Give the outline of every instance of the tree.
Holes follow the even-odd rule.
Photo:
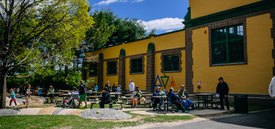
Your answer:
[[[93,23],[93,19],[89,16],[88,11],[89,9],[88,2],[84,0],[3,0],[0,3],[0,40],[1,44],[0,51],[0,75],[2,88],[1,89],[1,108],[5,108],[6,94],[6,84],[8,76],[23,76],[17,74],[24,72],[26,76],[46,69],[55,70],[58,64],[70,64],[73,58],[74,52],[71,50],[77,49],[85,37],[86,31],[90,28]],[[17,71],[21,70],[21,72]]]
[[[101,11],[97,11],[92,14],[92,18],[93,17],[95,22],[94,27],[90,29],[87,33],[86,41],[88,45],[91,45],[94,49],[98,49],[103,47],[106,46],[118,44],[125,42],[129,42],[143,38],[147,36],[143,25],[140,24],[137,20],[133,19],[127,19],[129,18],[123,19],[118,17],[114,15],[111,11],[105,10]]]

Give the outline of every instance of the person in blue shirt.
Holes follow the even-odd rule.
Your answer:
[[[94,84],[94,88],[93,86],[95,92],[99,91],[98,90],[98,86],[95,82]]]
[[[9,105],[10,107],[13,101],[15,104],[15,106],[17,106],[16,99],[16,95],[13,89],[10,89],[10,104]]]
[[[174,93],[174,89],[172,88],[171,87],[168,94],[167,95],[169,103],[170,101],[173,105],[174,103],[180,111],[181,109],[181,111],[186,113],[187,109],[186,111],[181,102],[181,99]]]
[[[156,109],[157,105],[158,103],[160,108],[161,107],[163,100],[163,98],[154,98],[152,99],[153,103],[153,109]],[[157,86],[154,91],[153,94],[153,96],[166,96],[166,94],[162,91],[161,90],[159,86]]]

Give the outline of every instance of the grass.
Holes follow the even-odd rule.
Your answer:
[[[138,124],[135,122],[121,122],[103,121],[87,119],[82,118],[78,116],[69,115],[65,116],[53,115],[41,115],[39,116],[10,116],[0,117],[0,128],[3,129],[17,129],[15,128],[22,129],[37,129],[60,128],[65,127],[63,128],[82,129],[91,128],[95,129],[102,128],[112,128],[117,127],[134,126]]]
[[[135,126],[147,123],[165,122],[169,122],[183,120],[190,120],[194,118],[193,116],[169,116],[163,115],[151,117],[152,116],[142,116],[142,119],[137,121],[104,121],[88,119],[85,119],[81,117],[72,115],[65,115],[67,116],[59,115],[39,115],[35,116],[4,116],[0,117],[0,129],[45,129],[52,128],[57,129],[62,128],[83,129],[88,129],[92,128],[94,129],[103,128],[107,128],[124,127]]]
[[[174,116],[162,115],[158,115],[160,116],[150,117],[144,118],[144,122],[147,123],[156,123],[160,122],[158,123],[165,122],[173,122],[183,120],[190,120],[194,118],[194,116]]]

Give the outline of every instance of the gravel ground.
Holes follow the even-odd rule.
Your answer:
[[[94,109],[86,110],[80,114],[84,118],[96,119],[109,120],[115,120],[130,119],[132,116],[119,110],[109,109],[105,108],[107,109]]]

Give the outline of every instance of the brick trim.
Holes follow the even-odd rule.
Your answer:
[[[144,64],[145,60],[144,62],[144,56],[142,55],[137,55],[133,56],[128,57],[130,58],[129,61],[129,73],[130,75],[143,74],[145,73],[145,69],[144,71],[145,67],[145,62]],[[131,60],[134,59],[138,59],[141,58],[142,60],[142,72],[138,73],[132,73],[131,70]]]
[[[239,19],[246,19],[246,18],[255,16],[267,13],[270,13],[271,10],[269,9],[267,10],[265,10],[249,14],[244,15],[231,18],[227,19],[214,22],[204,24],[188,28],[188,29],[192,29],[191,30],[200,28],[204,27],[208,27],[212,25],[212,24],[216,24],[216,26],[217,26],[221,25],[217,23],[221,22],[225,22],[229,20],[230,21],[234,21],[235,19],[235,21]]]
[[[191,93],[195,92],[192,90],[194,89],[193,82],[193,66],[192,68],[193,64],[192,51],[193,47],[192,38],[192,29],[186,29],[185,36],[185,65],[186,79],[185,77],[186,89]]]
[[[161,52],[161,58],[160,56],[161,60],[161,64],[160,62],[161,68],[161,72],[164,73],[179,72],[183,71],[182,70],[182,54],[181,50],[183,49],[177,48],[179,49],[174,49],[166,50]],[[179,70],[173,71],[164,71],[164,56],[167,55],[175,55],[179,56]]]
[[[121,88],[124,92],[125,90],[126,85],[125,76],[126,78],[125,71],[125,56],[120,56],[119,61],[119,71],[118,75],[119,73],[118,79],[119,83],[118,81],[119,85],[121,85]]]
[[[275,76],[275,9],[272,9],[270,12],[270,16],[272,20],[271,36],[273,39],[273,45],[272,56],[274,60],[274,65],[272,69],[273,76]]]
[[[147,62],[146,71],[146,91],[151,92],[155,89],[152,88],[154,88],[155,72],[155,53],[153,52],[148,52],[147,55],[147,59],[146,57]]]
[[[97,72],[98,70],[98,81],[97,82],[100,90],[104,89],[103,88],[103,70],[104,66],[103,68],[104,62],[103,60],[99,60],[97,66],[98,64],[97,70],[98,68]]]
[[[120,59],[119,58],[118,56],[117,58],[112,58],[102,60],[104,61],[112,61]]]

